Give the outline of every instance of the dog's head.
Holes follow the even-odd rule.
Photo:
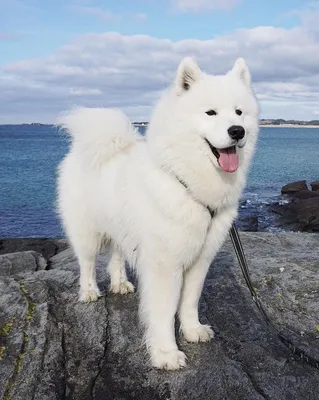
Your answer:
[[[232,69],[224,75],[209,75],[201,71],[196,62],[191,58],[185,58],[179,65],[173,90],[175,96],[174,119],[181,120],[186,134],[199,136],[210,151],[211,160],[215,167],[226,172],[234,172],[238,169],[241,157],[239,157],[248,142],[254,143],[258,129],[258,105],[251,84],[250,72],[244,60],[240,58],[235,63]]]

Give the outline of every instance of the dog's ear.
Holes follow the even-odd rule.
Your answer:
[[[231,69],[231,73],[236,74],[240,80],[242,80],[245,85],[247,86],[251,86],[251,76],[247,65],[244,59],[242,58],[238,58],[235,63],[232,70]]]
[[[201,71],[198,65],[195,60],[190,57],[185,57],[181,62],[178,68],[176,79],[176,88],[179,95],[186,91],[187,91],[191,88],[192,84],[200,80],[201,75]]]

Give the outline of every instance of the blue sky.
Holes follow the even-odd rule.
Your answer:
[[[110,105],[123,108],[132,118],[148,118],[152,105],[158,94],[172,78],[179,59],[186,55],[195,56],[200,64],[214,72],[226,72],[237,56],[244,56],[255,77],[256,90],[262,104],[262,116],[310,119],[319,118],[318,94],[319,82],[318,58],[315,52],[319,53],[318,27],[319,23],[318,2],[295,0],[123,0],[114,1],[88,0],[0,0],[0,123],[27,122],[35,119],[45,122],[52,122],[58,113],[73,102],[89,105]],[[163,63],[161,71],[159,61]]]
[[[254,0],[238,2],[238,7],[214,10],[210,12],[205,9],[195,12],[178,10],[171,1],[163,0],[120,0],[116,1],[54,0],[0,0],[0,20],[1,32],[16,37],[16,40],[0,42],[1,49],[0,56],[1,63],[18,60],[22,58],[43,56],[69,41],[75,36],[89,32],[117,31],[125,35],[145,34],[160,38],[168,38],[172,40],[182,40],[188,38],[209,39],[214,36],[241,28],[251,28],[261,25],[265,25],[290,28],[298,23],[298,15],[291,11],[304,9],[305,1],[299,0],[284,0],[276,1]]]

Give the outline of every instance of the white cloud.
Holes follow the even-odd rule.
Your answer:
[[[225,10],[229,10],[235,7],[241,0],[170,0],[174,8],[183,12],[201,12],[206,11]]]
[[[72,5],[71,8],[74,11],[85,15],[89,15],[97,17],[103,21],[107,21],[116,20],[120,18],[120,16],[109,11],[102,9],[98,7],[94,7],[77,5]]]
[[[147,14],[143,13],[136,13],[134,16],[134,18],[138,21],[146,21],[147,19]]]
[[[101,90],[97,89],[88,89],[74,88],[70,88],[68,93],[70,94],[68,95],[81,96],[99,96],[103,94],[103,93]]]
[[[8,32],[2,31],[0,31],[0,41],[3,40],[13,40],[17,39],[17,36],[18,35],[14,34]]]
[[[64,46],[47,57],[23,60],[5,65],[0,72],[0,122],[26,122],[36,120],[47,122],[53,122],[57,114],[66,108],[74,104],[90,106],[101,106],[121,107],[133,119],[147,119],[153,104],[164,87],[171,82],[178,64],[182,57],[188,55],[194,56],[205,71],[213,73],[223,73],[230,69],[236,58],[240,56],[245,58],[251,70],[255,89],[261,102],[262,117],[275,117],[309,119],[313,118],[318,110],[319,98],[319,45],[317,28],[302,22],[300,26],[290,29],[270,27],[258,27],[251,29],[242,29],[208,40],[187,39],[175,42],[143,35],[126,36],[112,32],[99,34],[93,33],[80,36],[74,41]]]
[[[84,5],[70,4],[69,8],[73,13],[96,17],[103,21],[117,21],[125,19],[132,18],[140,22],[147,20],[147,14],[142,12],[133,14],[123,15],[117,14],[101,8],[99,7]]]

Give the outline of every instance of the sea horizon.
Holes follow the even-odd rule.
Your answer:
[[[319,122],[318,125],[304,124],[259,124],[259,127],[274,128],[319,128]],[[20,123],[16,124],[0,124],[0,126],[46,126],[51,127],[58,126],[58,125],[51,123]],[[149,122],[130,122],[134,125],[139,126],[147,126]]]

